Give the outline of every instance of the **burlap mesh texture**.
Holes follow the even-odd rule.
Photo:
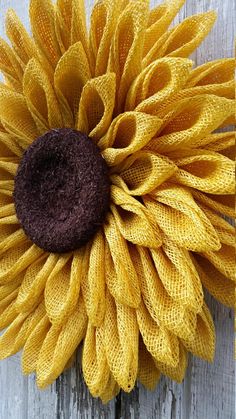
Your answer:
[[[10,9],[6,18],[6,31],[12,46],[0,40],[0,68],[7,81],[0,88],[0,327],[7,330],[0,338],[0,358],[6,358],[23,348],[23,373],[36,372],[38,386],[44,388],[60,375],[78,346],[83,342],[82,366],[86,382],[92,394],[106,402],[115,396],[121,388],[130,392],[138,379],[148,388],[153,389],[162,373],[178,381],[183,380],[189,352],[208,360],[213,359],[215,334],[211,316],[204,301],[203,286],[224,305],[233,306],[235,301],[234,230],[221,216],[234,217],[234,133],[215,133],[217,129],[232,123],[234,111],[234,64],[232,59],[217,60],[194,69],[188,57],[208,33],[215,19],[214,11],[189,18],[173,29],[167,29],[185,0],[169,0],[150,11],[148,1],[102,0],[95,4],[88,34],[85,21],[85,6],[82,0],[58,0],[54,6],[50,0],[31,0],[30,10],[33,38],[29,36],[14,12]],[[64,255],[48,254],[35,246],[24,234],[17,221],[12,195],[16,170],[23,152],[34,139],[50,129],[65,126],[82,130],[97,143],[110,168],[111,188],[111,206],[105,225],[86,246],[73,253]]]

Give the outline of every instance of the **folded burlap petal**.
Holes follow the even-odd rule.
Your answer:
[[[35,59],[31,59],[28,63],[25,69],[23,83],[23,91],[27,104],[29,110],[34,120],[40,134],[43,134],[54,127],[58,128],[63,127],[63,121],[56,95],[52,87],[48,76],[44,69]]]
[[[116,80],[114,73],[107,73],[107,74],[90,80],[85,85],[82,92],[79,107],[77,129],[89,135],[93,139],[97,141],[106,133],[111,123],[115,102]]]
[[[143,66],[145,67],[158,58],[165,56],[180,57],[189,57],[194,50],[200,45],[211,29],[216,19],[216,14],[213,10],[212,11],[192,16],[186,19],[174,28],[165,33],[154,45],[143,60]]]
[[[126,110],[134,110],[158,116],[159,109],[175,94],[181,90],[185,85],[187,80],[188,80],[193,63],[191,60],[181,58],[163,57],[165,58],[158,59],[142,70],[142,72],[136,78],[134,82],[131,86],[128,92],[125,106]]]
[[[82,91],[85,85],[91,77],[88,59],[81,42],[77,42],[68,49],[58,62],[54,75],[54,84],[63,120],[64,126],[76,126],[80,99]]]
[[[234,122],[234,59],[218,60],[193,68],[194,64],[188,57],[208,34],[215,20],[215,12],[209,12],[188,18],[172,29],[167,29],[185,0],[169,0],[151,10],[148,0],[98,0],[92,11],[89,32],[86,23],[86,8],[83,0],[30,0],[31,37],[12,9],[6,15],[6,31],[11,45],[0,39],[0,66],[5,82],[0,84],[0,330],[6,329],[0,339],[0,359],[23,350],[22,363],[24,373],[36,373],[38,387],[43,388],[52,383],[64,370],[72,365],[75,352],[83,341],[82,368],[85,380],[92,395],[106,402],[117,395],[121,389],[129,393],[138,381],[153,390],[162,373],[179,382],[183,380],[189,352],[210,362],[213,358],[215,345],[214,325],[204,299],[204,287],[222,303],[231,307],[235,305],[235,230],[224,217],[235,217],[234,190],[235,132],[216,132]],[[40,136],[50,130],[59,133],[82,131],[87,144],[93,146],[107,171],[107,182],[110,187],[108,211],[102,222],[98,222],[96,233],[80,248],[63,254],[51,253],[40,248],[28,238],[16,214],[15,197],[16,183],[24,151]],[[45,203],[52,192],[56,203],[57,188],[43,182],[39,195]],[[68,185],[70,167],[67,176],[58,183],[63,195]],[[91,164],[91,178],[84,190],[89,193],[91,180],[97,178],[96,167]],[[47,179],[57,178],[53,163]],[[70,190],[61,204],[74,199]],[[83,176],[86,167],[76,163]],[[41,176],[37,175],[36,184],[40,187]],[[95,207],[100,208],[96,197]]]
[[[37,128],[33,118],[27,106],[26,98],[21,94],[10,90],[2,89],[0,86],[0,106],[1,122],[7,132],[14,136],[18,144],[23,148],[27,148],[32,141],[40,134]]]

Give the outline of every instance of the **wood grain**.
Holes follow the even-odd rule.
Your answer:
[[[215,323],[217,336],[215,361],[212,365],[194,357],[190,359],[186,377],[183,383],[179,385],[163,377],[154,392],[149,392],[140,385],[129,395],[122,393],[115,400],[104,406],[97,400],[91,397],[83,381],[80,365],[80,352],[71,369],[67,370],[54,384],[44,391],[39,391],[36,386],[34,376],[22,377],[19,354],[7,360],[0,362],[0,419],[88,419],[92,418],[117,419],[150,419],[154,418],[169,419],[234,419],[234,368],[233,353],[234,349],[233,338],[233,311],[223,307],[207,295],[206,299]],[[217,8],[219,15],[217,24],[208,37],[192,57],[198,66],[204,62],[223,57],[229,57],[233,55],[235,2],[231,0],[187,0],[185,5],[173,23],[178,23],[188,16]],[[28,0],[0,0],[0,35],[4,37],[4,17],[6,10],[10,7],[14,7],[26,26],[29,27],[28,10]],[[88,16],[93,0],[88,0]],[[159,1],[154,0],[151,5],[157,5]]]

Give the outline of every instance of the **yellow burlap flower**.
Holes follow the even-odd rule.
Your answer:
[[[221,216],[234,217],[234,132],[217,133],[216,129],[232,124],[234,111],[234,59],[225,59],[214,61],[193,69],[193,62],[187,58],[208,34],[215,20],[215,12],[210,12],[188,18],[172,29],[167,29],[185,0],[168,0],[151,11],[148,0],[99,0],[93,7],[89,36],[87,32],[83,0],[57,0],[55,5],[49,0],[30,0],[31,38],[12,9],[6,17],[6,31],[12,46],[0,39],[0,67],[6,82],[0,86],[0,328],[6,330],[0,338],[0,359],[5,358],[23,349],[22,365],[25,374],[36,372],[38,385],[41,389],[53,382],[63,371],[76,349],[83,342],[82,369],[91,394],[107,402],[121,390],[132,391],[137,379],[148,388],[153,389],[162,373],[179,382],[183,379],[187,363],[188,352],[207,360],[213,360],[215,339],[213,321],[204,300],[203,286],[222,303],[232,307],[234,303],[234,229]],[[105,223],[92,240],[76,251],[64,254],[47,253],[29,240],[18,222],[13,199],[14,179],[22,154],[35,139],[49,130],[69,126],[88,135],[98,146],[108,166],[111,183],[111,202]]]

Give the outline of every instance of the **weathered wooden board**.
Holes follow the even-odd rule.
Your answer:
[[[194,357],[190,360],[186,378],[180,386],[163,377],[156,390],[152,393],[139,386],[129,395],[122,394],[114,401],[105,406],[90,396],[83,381],[78,358],[75,362],[73,368],[65,372],[56,382],[45,391],[39,391],[36,387],[34,377],[23,377],[21,372],[19,355],[13,357],[0,363],[0,419],[62,419],[119,418],[150,419],[154,418],[167,419],[234,419],[234,407],[233,312],[221,306],[207,295],[207,301],[213,316],[216,328],[217,340],[215,362],[211,365]],[[197,64],[221,57],[227,57],[233,54],[235,6],[234,0],[187,0],[175,23],[190,15],[217,8],[219,15],[218,22],[208,38],[193,56]],[[0,0],[0,35],[3,36],[4,28],[4,16],[7,9],[12,6],[28,27],[28,0]],[[88,11],[91,7],[92,0],[88,0]],[[160,1],[152,0],[154,6]]]

